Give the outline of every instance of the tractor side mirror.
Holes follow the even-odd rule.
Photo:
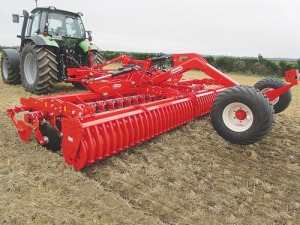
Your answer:
[[[19,23],[19,15],[17,14],[12,14],[13,23]]]
[[[88,34],[88,38],[91,43],[92,40],[92,35],[91,37],[92,31],[88,30],[90,31],[86,31]]]

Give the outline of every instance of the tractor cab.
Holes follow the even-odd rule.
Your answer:
[[[23,42],[27,39],[32,37],[39,36],[44,39],[55,40],[60,47],[66,44],[64,43],[66,42],[74,44],[79,43],[81,41],[86,39],[86,33],[81,17],[83,14],[79,12],[78,13],[68,12],[70,11],[59,10],[52,6],[48,7],[40,7],[36,8],[31,11],[31,16],[25,9],[23,12],[24,17],[22,33],[19,37],[21,38],[22,42],[21,49],[23,46]],[[13,15],[13,22],[19,22],[18,14]],[[91,42],[91,33],[89,30],[89,39]]]
[[[42,34],[46,37],[48,35],[54,37],[69,37],[81,39],[86,39],[84,26],[81,19],[82,13],[73,13],[61,10],[57,10],[53,7],[48,8],[37,8],[32,11],[32,20],[29,27],[27,36],[34,36],[38,34]]]

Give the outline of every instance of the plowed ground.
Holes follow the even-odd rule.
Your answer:
[[[76,171],[65,163],[62,153],[52,153],[38,144],[33,135],[29,143],[21,141],[11,120],[7,117],[5,112],[8,107],[20,106],[19,97],[35,96],[26,92],[21,85],[10,86],[3,83],[1,78],[0,85],[1,95],[0,110],[0,224],[154,224],[300,224],[300,153],[299,149],[300,133],[300,86],[292,88],[293,98],[292,103],[286,111],[276,115],[276,124],[267,138],[255,144],[247,146],[239,146],[224,141],[212,128],[209,115],[195,120],[185,125],[110,157],[80,171]],[[56,95],[62,92],[69,93],[79,92],[70,84],[56,84],[56,91],[50,95]],[[231,75],[231,77],[242,84],[252,85],[262,78]],[[202,73],[190,72],[185,77],[201,77]]]

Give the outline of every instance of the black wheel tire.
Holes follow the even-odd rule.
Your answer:
[[[103,58],[99,52],[97,51],[93,51],[91,52],[94,65],[95,66],[99,65],[103,63]],[[86,53],[83,57],[82,63],[84,67],[85,66],[90,67],[90,58],[88,53]],[[87,88],[81,83],[77,82],[72,82],[72,83],[76,88],[84,90]]]
[[[276,89],[284,86],[287,85],[285,82],[279,79],[275,78],[266,78],[262,80],[261,80],[253,86],[264,93],[270,90]],[[292,97],[291,91],[290,89],[284,93],[277,98],[272,101],[273,106],[276,114],[281,112],[285,110],[289,105],[291,101]]]
[[[93,61],[94,65],[95,66],[99,65],[103,63],[103,58],[99,52],[97,51],[91,51]],[[82,64],[85,66],[90,67],[90,58],[88,53],[86,53],[85,55],[84,53]]]
[[[238,85],[226,89],[219,94],[214,101],[211,108],[211,121],[214,128],[221,137],[230,142],[235,144],[246,145],[252,144],[257,142],[264,138],[271,130],[274,124],[275,116],[272,104],[266,95],[253,87],[248,86]]]
[[[1,72],[4,83],[9,84],[17,84],[21,83],[21,78],[20,73],[12,70],[9,64],[9,60],[7,54],[4,52],[3,51],[1,58]]]
[[[21,77],[23,85],[26,91],[37,94],[44,94],[53,91],[54,89],[55,82],[58,81],[57,75],[58,71],[57,66],[56,56],[50,48],[46,46],[36,46],[33,42],[25,44],[21,56],[21,61],[20,65]]]

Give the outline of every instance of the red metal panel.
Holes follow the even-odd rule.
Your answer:
[[[95,125],[94,128],[95,132],[94,133],[96,141],[96,148],[95,146],[96,152],[96,161],[98,161],[102,159],[103,159],[103,147],[104,149],[103,145],[104,145],[102,136],[100,134],[99,130],[98,125]]]
[[[110,140],[111,140],[110,136],[106,127],[106,124],[103,123],[101,127],[101,134],[103,138],[104,142],[104,152],[103,156],[106,157],[108,157],[110,154],[111,144]]]

